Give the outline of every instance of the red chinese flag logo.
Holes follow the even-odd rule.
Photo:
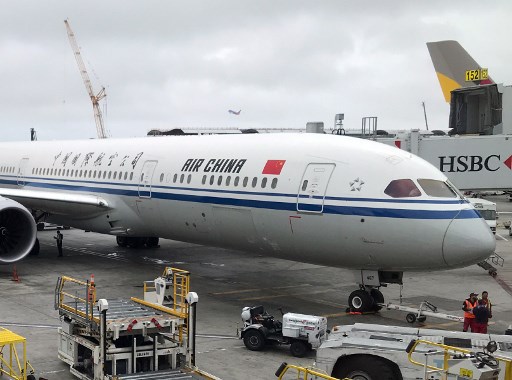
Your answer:
[[[262,174],[275,175],[280,175],[282,169],[286,161],[287,160],[268,160],[263,169]]]

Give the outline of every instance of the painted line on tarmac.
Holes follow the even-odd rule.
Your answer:
[[[231,294],[244,293],[256,291],[261,291],[277,289],[286,289],[291,288],[306,287],[310,287],[313,285],[309,284],[302,284],[298,285],[294,285],[277,287],[267,288],[260,288],[244,289],[221,292],[208,293],[214,295],[227,295]]]
[[[196,334],[196,337],[204,338],[221,339],[240,339],[239,337],[231,335],[221,335],[203,334]]]
[[[496,233],[495,236],[496,236],[500,238],[505,241],[509,241],[509,240],[501,235]]]
[[[458,322],[453,321],[449,322],[436,324],[423,324],[422,323],[421,328],[430,328],[443,327],[447,327],[457,325],[461,325],[461,322]]]
[[[328,290],[323,290],[310,292],[290,293],[288,293],[272,295],[259,296],[242,298],[238,299],[241,301],[248,301],[259,300],[272,299],[284,297],[291,297],[302,296],[318,294],[323,293],[332,292],[332,289],[326,289]],[[315,302],[317,301],[316,299]]]
[[[6,322],[0,322],[0,325],[4,326],[19,327],[35,328],[44,329],[56,329],[60,327],[60,325],[54,325],[34,324],[18,323]]]

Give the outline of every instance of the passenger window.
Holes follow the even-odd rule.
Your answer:
[[[107,175],[107,171],[104,171],[103,174],[103,179],[105,179]]]
[[[97,172],[95,169],[93,176],[93,178],[96,178]]]
[[[184,181],[184,174],[181,174],[180,179],[180,183],[183,183]]]
[[[207,176],[205,175],[203,175],[202,182],[203,185],[205,185]]]
[[[276,188],[278,180],[277,178],[273,178],[271,185],[271,188],[274,189]]]
[[[307,189],[308,181],[309,180],[304,180],[303,183],[301,190],[304,191]]]
[[[248,183],[248,177],[244,177],[243,183],[243,187],[246,187]]]
[[[237,187],[239,183],[239,177],[237,176],[234,181],[234,186]]]
[[[187,184],[190,184],[191,180],[191,174],[189,174],[187,178]]]
[[[262,180],[261,185],[262,188],[265,188],[267,183],[267,179],[265,176]]]
[[[444,197],[453,198],[457,196],[456,194],[445,182],[437,180],[427,179],[418,179],[418,182],[426,194],[433,197]]]
[[[124,180],[127,180],[128,174],[128,172],[125,172],[124,175]]]
[[[176,183],[177,179],[177,174],[174,174],[173,179],[173,183]]]
[[[160,182],[163,182],[164,177],[164,173],[161,173],[160,178]]]
[[[411,179],[400,179],[391,181],[384,191],[384,193],[394,198],[399,198],[416,197],[421,196],[421,192],[416,185]]]
[[[222,185],[222,178],[223,180],[222,176],[219,176],[217,181],[217,185],[219,186]]]
[[[257,177],[254,177],[252,181],[252,187],[255,188],[257,184]]]
[[[230,184],[231,178],[232,177],[228,176],[226,178],[226,186],[229,186]]]
[[[211,175],[210,180],[210,185],[213,185],[214,181],[214,175]]]
[[[131,172],[130,175],[130,180],[133,180],[133,172]]]

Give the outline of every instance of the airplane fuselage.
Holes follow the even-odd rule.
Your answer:
[[[391,270],[435,270],[468,265],[486,258],[494,250],[494,239],[489,229],[470,204],[450,187],[445,176],[425,161],[406,152],[374,142],[346,137],[311,134],[266,134],[250,135],[179,136],[151,138],[9,143],[0,143],[0,195],[15,200],[30,209],[47,212],[49,221],[93,231],[121,236],[153,236],[208,245],[260,252],[266,255],[323,265],[360,269]],[[390,189],[394,185],[412,182],[420,194],[393,196]],[[435,187],[445,183],[443,190],[436,193]],[[435,189],[426,191],[425,185]]]

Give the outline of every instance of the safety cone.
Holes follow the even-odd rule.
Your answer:
[[[17,272],[17,270],[16,265],[13,266],[13,270],[12,277],[13,275],[12,281],[17,282],[21,282],[21,281]]]

